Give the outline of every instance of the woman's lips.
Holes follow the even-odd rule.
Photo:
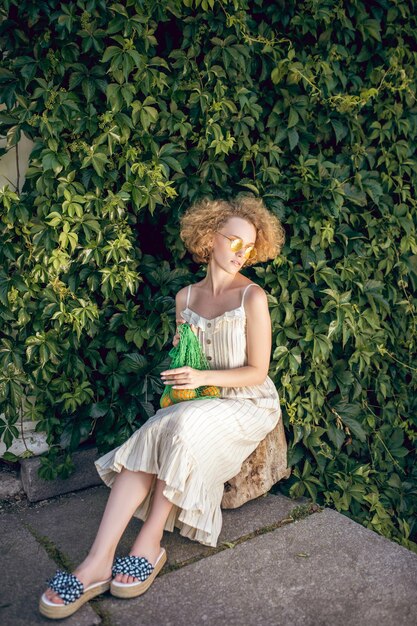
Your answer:
[[[242,266],[239,264],[241,263],[239,263],[236,261],[232,260],[231,262],[237,266],[238,267]]]

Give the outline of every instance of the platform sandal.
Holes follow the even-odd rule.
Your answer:
[[[164,547],[160,553],[154,566],[144,557],[131,556],[119,557],[116,558],[112,569],[113,578],[118,574],[125,574],[136,578],[137,580],[131,583],[123,583],[112,579],[110,587],[110,591],[112,595],[120,598],[131,598],[136,597],[144,593],[151,585],[153,581],[162,568],[166,561],[167,557]]]
[[[57,604],[48,599],[45,592],[41,597],[39,604],[39,610],[41,614],[51,619],[60,619],[65,618],[73,614],[84,604],[94,597],[108,591],[110,587],[111,579],[95,583],[90,585],[85,589],[83,584],[74,574],[70,574],[61,570],[57,570],[56,574],[47,582],[48,587],[57,593],[64,602],[64,604]]]

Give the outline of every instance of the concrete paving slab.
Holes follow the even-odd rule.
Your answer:
[[[54,543],[68,558],[73,567],[84,558],[93,540],[103,513],[109,492],[108,488],[103,486],[78,492],[70,497],[52,501],[47,501],[21,512],[20,519],[34,528],[36,532],[49,537]],[[248,502],[238,509],[223,510],[223,525],[218,545],[225,541],[232,542],[238,538],[287,518],[291,511],[300,503],[283,495],[268,495]],[[212,549],[180,536],[178,528],[172,533],[165,531],[162,543],[167,550],[169,564],[176,564],[198,556],[212,554]],[[141,520],[133,519],[129,525],[118,547],[117,554],[127,554],[142,525]]]
[[[415,626],[417,611],[417,555],[365,528],[333,510],[327,509],[297,522],[292,523],[172,572],[160,575],[149,590],[140,598],[129,600],[118,600],[110,596],[102,599],[100,605],[109,615],[112,626],[260,626],[398,626]]]
[[[0,563],[1,574],[0,597],[0,625],[5,626],[26,626],[45,625],[51,622],[39,614],[38,609],[39,598],[45,587],[45,580],[55,573],[57,566],[48,556],[44,549],[23,526],[15,515],[9,514],[0,515]],[[61,622],[67,626],[92,626],[100,624],[101,620],[89,605],[85,605],[74,615]]]
[[[21,511],[17,514],[22,522],[29,525],[37,533],[43,536],[47,536],[65,556],[73,568],[85,557],[92,542],[107,501],[108,489],[101,486],[80,491],[75,494],[69,494],[60,498],[42,501],[31,507]]]
[[[282,521],[289,518],[291,511],[301,503],[297,500],[292,500],[282,495],[267,495],[248,502],[236,509],[222,510],[223,522],[222,529],[218,541],[218,546],[225,542],[232,543],[241,537]],[[179,564],[191,558],[208,555],[213,552],[212,548],[204,546],[181,536],[177,528],[173,534],[164,532],[164,546],[167,550],[169,564]]]

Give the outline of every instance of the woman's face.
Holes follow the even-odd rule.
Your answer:
[[[256,228],[251,222],[239,217],[231,217],[219,228],[219,232],[214,233],[212,254],[211,258],[227,272],[233,274],[237,273],[246,261],[245,252],[249,246],[254,246],[256,239]],[[228,238],[232,239],[237,237],[243,240],[243,248],[235,253],[231,248],[231,242]]]

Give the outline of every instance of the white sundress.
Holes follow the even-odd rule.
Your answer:
[[[165,530],[173,531],[176,526],[182,535],[205,545],[216,547],[222,524],[221,504],[225,483],[239,473],[242,463],[277,424],[281,416],[281,410],[278,393],[272,380],[268,376],[261,385],[240,387],[220,387],[220,398],[184,401],[159,410],[123,444],[98,459],[95,464],[101,478],[110,488],[118,472],[124,467],[130,470],[151,473],[167,483],[162,493],[174,504],[166,521]],[[188,289],[186,307],[181,313],[182,319],[197,327],[197,335],[212,369],[238,368],[247,364],[246,336],[246,322],[244,299],[246,291],[257,284],[251,283],[244,289],[240,306],[212,319],[203,318],[189,307],[191,284]],[[155,478],[149,493],[133,515],[143,520],[147,519],[156,482]]]

